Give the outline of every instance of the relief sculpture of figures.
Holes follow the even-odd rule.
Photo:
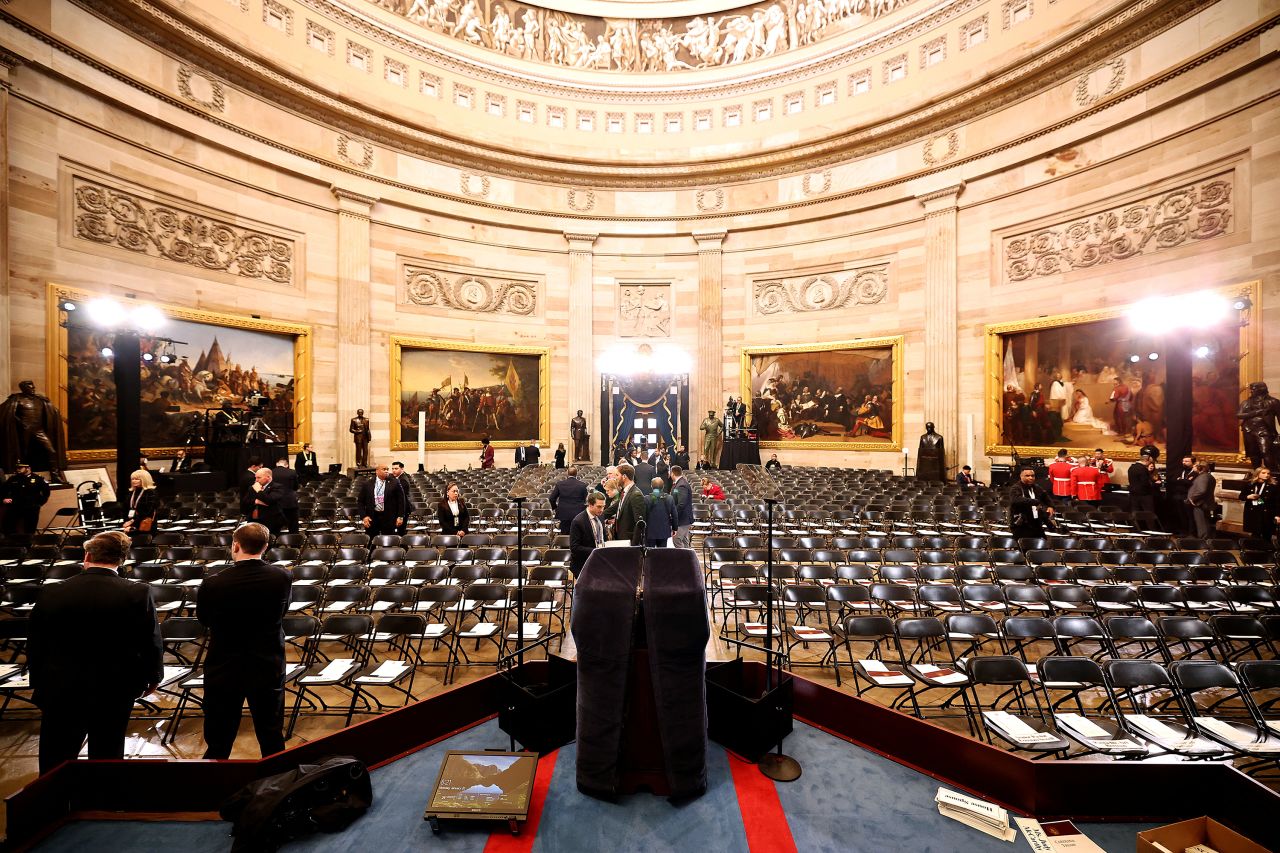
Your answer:
[[[666,72],[737,64],[808,45],[820,40],[826,30],[836,31],[841,23],[853,19],[857,23],[887,15],[907,0],[781,0],[733,9],[719,18],[710,15],[683,19],[618,19],[570,15],[559,11],[506,2],[481,3],[477,0],[377,0],[379,4],[439,33],[512,56],[569,67],[624,72]]]
[[[1240,420],[1246,455],[1254,468],[1265,467],[1275,470],[1280,467],[1280,436],[1275,425],[1280,416],[1280,399],[1270,396],[1266,382],[1255,382],[1249,385],[1250,395],[1240,406],[1236,416]]]

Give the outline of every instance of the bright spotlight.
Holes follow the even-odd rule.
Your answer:
[[[1247,296],[1239,296],[1232,303],[1232,308],[1237,311],[1242,311],[1247,310],[1252,307],[1252,300]]]
[[[1193,354],[1197,357],[1203,359],[1208,357],[1210,353],[1210,347],[1201,345],[1193,350]]]
[[[149,362],[153,361],[154,357],[152,353],[148,352],[144,352],[142,356],[143,361]]]
[[[103,328],[114,328],[120,325],[125,321],[126,313],[123,307],[112,299],[99,298],[91,301],[87,306],[91,321],[96,325]]]
[[[1148,356],[1149,360],[1155,361],[1159,359],[1159,352],[1151,352]]]
[[[1140,360],[1140,356],[1136,354],[1132,354],[1129,358],[1130,363],[1138,363]]]
[[[64,301],[61,307],[65,311],[70,312],[76,310],[77,307],[75,303],[68,301]]]
[[[114,354],[111,347],[103,347],[101,350],[101,355],[105,358],[112,358]]]
[[[166,317],[158,308],[148,305],[143,305],[134,309],[130,315],[130,322],[135,330],[146,333],[156,331],[166,323]]]
[[[1151,297],[1136,303],[1127,314],[1134,327],[1148,332],[1153,329],[1168,331],[1189,327],[1201,327],[1217,323],[1225,319],[1232,304],[1218,292],[1208,290],[1167,297]]]
[[[166,354],[161,355],[159,360],[163,364],[171,364],[174,360],[172,355]]]

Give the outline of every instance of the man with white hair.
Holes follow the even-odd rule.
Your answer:
[[[265,466],[258,469],[255,475],[255,482],[251,488],[254,493],[252,507],[248,520],[254,521],[265,526],[273,537],[278,534],[285,524],[285,516],[283,510],[286,499],[283,487],[273,481],[273,474],[271,469]]]

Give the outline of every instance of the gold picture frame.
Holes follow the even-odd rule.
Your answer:
[[[308,325],[184,307],[146,300],[128,300],[130,305],[146,305],[159,309],[167,318],[240,330],[293,336],[294,417],[295,421],[294,442],[289,445],[290,452],[296,452],[311,439],[312,407],[311,381],[312,349],[312,328]],[[50,282],[46,290],[47,339],[46,356],[46,381],[59,408],[65,430],[68,425],[68,332],[65,323],[64,302],[82,304],[96,298],[119,298],[121,294],[96,291]],[[117,452],[114,448],[68,450],[67,457],[70,462],[114,460]],[[143,455],[161,457],[174,454],[181,448],[177,446],[142,447]]]
[[[1007,346],[1012,336],[1047,330],[1060,329],[1122,318],[1132,309],[1132,304],[1093,311],[1041,317],[1030,320],[991,324],[985,327],[986,388],[985,393],[986,455],[1011,455],[1015,446],[1007,442],[1005,428],[1005,361]],[[1237,361],[1239,369],[1236,403],[1244,399],[1249,384],[1262,378],[1260,327],[1260,280],[1254,280],[1215,289],[1229,300],[1246,299],[1250,307],[1247,317],[1239,322]],[[1091,440],[1083,444],[1059,443],[1053,444],[1035,443],[1015,445],[1019,456],[1052,457],[1061,449],[1091,453],[1100,441]],[[1195,449],[1197,456],[1204,460],[1227,464],[1246,463],[1238,426],[1234,426],[1238,448],[1236,452],[1218,452]],[[1104,452],[1113,459],[1130,460],[1138,458],[1140,446],[1113,448],[1104,445]],[[1164,452],[1164,443],[1157,440],[1157,446]]]
[[[766,449],[802,449],[901,452],[903,444],[903,358],[904,336],[900,335],[823,343],[743,348],[741,355],[740,382],[741,399],[752,402],[748,407],[749,417],[754,411],[753,360],[768,356],[879,349],[888,349],[891,362],[891,420],[889,438],[880,440],[860,440],[854,437],[840,440],[824,440],[819,434],[808,438],[788,439],[760,439],[759,446]],[[855,409],[858,401],[851,401]]]
[[[434,352],[536,357],[538,381],[536,420],[539,446],[549,446],[550,439],[550,349],[543,347],[480,344],[472,342],[399,336],[392,336],[390,340],[390,405],[392,432],[391,448],[397,452],[417,449],[417,440],[404,440],[402,431],[408,428],[404,403],[404,352]],[[482,443],[477,439],[429,440],[425,442],[425,449],[442,450],[462,450],[480,448]],[[503,438],[491,438],[491,445],[496,449],[517,447],[527,443],[529,436],[510,436]],[[416,419],[413,427],[416,436]]]

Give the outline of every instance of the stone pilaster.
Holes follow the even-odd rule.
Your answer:
[[[957,200],[965,185],[961,183],[916,197],[925,208],[924,321],[925,364],[924,371],[923,414],[924,420],[934,422],[936,429],[945,439],[948,465],[955,465],[960,447],[959,420],[958,334],[956,319],[958,298],[957,263]],[[911,445],[910,439],[904,436],[907,446]]]
[[[566,434],[566,444],[572,457],[572,442],[567,435],[568,423],[578,410],[584,411],[590,437],[588,446],[592,451],[599,446],[599,400],[594,359],[593,312],[593,245],[598,235],[594,233],[564,232],[569,249],[568,317],[570,331],[568,343],[568,410],[564,414],[552,412],[552,442],[557,441],[556,435]]]
[[[348,431],[349,423],[357,409],[363,409],[376,426],[386,421],[381,407],[374,407],[371,395],[370,317],[371,313],[371,271],[370,210],[379,199],[334,186],[330,187],[337,201],[337,426],[337,458],[345,468],[355,464],[355,448]],[[376,455],[371,449],[371,462]]]
[[[0,323],[0,396],[5,396],[16,390],[11,366],[13,361],[11,349],[10,319],[9,244],[9,169],[8,146],[8,114],[11,70],[22,62],[19,57],[0,48],[0,259],[4,259],[0,264],[0,316],[6,319]],[[49,388],[44,392],[56,399],[57,388]],[[54,342],[48,342],[46,346],[52,346]]]
[[[692,233],[698,249],[698,323],[696,367],[692,382],[689,448],[694,464],[701,456],[701,435],[696,428],[706,416],[707,411],[721,412],[725,403],[723,367],[723,243],[726,236],[726,231],[706,231]]]

